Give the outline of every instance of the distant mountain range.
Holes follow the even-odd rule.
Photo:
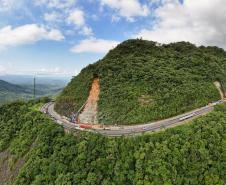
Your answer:
[[[25,89],[21,86],[6,82],[7,81],[0,80],[0,92],[5,92],[20,93],[29,93],[30,90],[27,90]]]
[[[21,85],[33,85],[33,81],[34,77],[33,75],[0,75],[0,79],[10,83]],[[36,79],[36,83],[39,84],[45,84],[50,85],[48,84],[57,85],[64,85],[68,83],[70,81],[71,77],[67,77],[51,76],[43,76],[39,75],[35,77]]]
[[[0,76],[0,104],[2,104],[13,101],[22,99],[25,100],[33,98],[34,87],[33,84],[33,76],[8,75],[4,75],[6,76]],[[36,97],[47,96],[51,97],[54,96],[62,90],[65,86],[69,80],[69,78],[64,78],[57,77],[59,78],[49,77],[36,77]]]

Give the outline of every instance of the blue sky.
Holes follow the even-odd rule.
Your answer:
[[[189,41],[198,45],[214,45],[225,48],[226,34],[226,6],[223,0],[186,0],[182,1],[176,0],[0,0],[0,74],[29,74],[74,75],[78,73],[83,67],[100,59],[111,49],[121,42],[127,39],[141,37],[148,40],[152,40],[163,43],[167,43],[179,41]]]

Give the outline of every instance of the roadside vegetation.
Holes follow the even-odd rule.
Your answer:
[[[224,89],[226,78],[226,54],[223,50],[216,47],[198,47],[189,43],[183,42],[166,45],[158,46],[154,42],[141,40],[128,40],[119,45],[108,53],[103,59],[94,64],[88,66],[82,70],[80,74],[73,79],[57,99],[56,106],[56,110],[61,114],[70,116],[72,112],[77,112],[82,105],[86,102],[93,79],[97,77],[100,79],[100,98],[98,102],[98,122],[105,124],[134,124],[147,122],[167,118],[208,104],[209,103],[220,99],[220,95],[213,83],[217,81],[221,82]]]
[[[213,112],[207,115],[192,121],[188,124],[169,129],[163,132],[151,133],[133,137],[108,138],[103,136],[84,132],[75,132],[72,134],[66,134],[61,126],[56,125],[47,117],[34,109],[34,102],[27,103],[19,102],[0,107],[0,155],[6,151],[10,154],[9,166],[12,171],[17,161],[23,159],[24,161],[15,179],[11,181],[13,185],[38,185],[42,184],[59,185],[91,185],[95,184],[102,185],[146,185],[175,184],[179,185],[191,184],[195,185],[206,184],[210,185],[225,184],[226,180],[226,108],[225,104],[217,106]],[[2,160],[0,160],[0,170],[2,167]],[[0,176],[0,183],[1,185],[3,177]]]

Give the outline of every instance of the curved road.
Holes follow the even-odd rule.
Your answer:
[[[206,114],[213,110],[213,109],[215,105],[223,103],[224,102],[220,100],[204,107],[196,109],[192,111],[164,120],[137,125],[129,126],[107,126],[104,128],[95,128],[87,130],[95,133],[99,133],[103,135],[110,136],[114,136],[131,135],[138,134],[146,132],[155,131],[159,130],[163,128],[167,128],[181,124],[187,121]],[[77,125],[68,121],[65,117],[63,117],[56,112],[54,110],[54,104],[55,103],[51,102],[46,104],[41,108],[41,112],[43,112],[49,114],[55,121],[57,123],[63,126],[65,129],[70,130],[76,129],[80,130],[84,130]]]

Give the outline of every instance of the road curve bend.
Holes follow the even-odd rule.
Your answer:
[[[101,134],[107,136],[115,136],[131,135],[145,133],[143,132],[157,131],[161,129],[166,128],[172,127],[183,123],[187,121],[198,117],[206,114],[213,110],[215,105],[223,103],[223,102],[224,101],[220,100],[219,101],[212,103],[211,104],[180,115],[167,119],[164,120],[137,125],[127,126],[107,126],[104,128],[98,128],[86,129],[80,128],[79,124],[75,124],[70,122],[64,117],[55,112],[54,107],[54,102],[50,102],[46,104],[43,105],[40,111],[47,114],[53,119],[54,119],[56,123],[62,125],[65,129],[69,130],[73,130],[73,129],[90,131],[92,132]]]

